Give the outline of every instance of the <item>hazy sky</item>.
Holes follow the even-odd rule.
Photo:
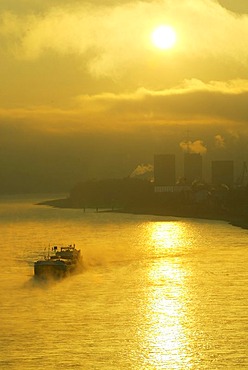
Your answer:
[[[180,150],[180,142],[188,139],[202,152],[216,155],[221,152],[230,157],[236,153],[238,158],[246,160],[248,129],[248,0],[170,0],[124,1],[104,0],[99,6],[99,1],[59,0],[0,0],[0,148],[2,177],[12,176],[13,170],[23,176],[48,169],[53,177],[55,169],[64,176],[70,176],[76,180],[78,171],[84,172],[84,177],[101,175],[127,175],[137,163],[152,162],[152,154],[156,151],[163,152]],[[163,24],[173,26],[178,39],[172,49],[160,50],[152,43],[151,34],[156,27]]]

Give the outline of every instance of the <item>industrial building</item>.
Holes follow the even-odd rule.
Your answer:
[[[197,153],[190,153],[186,152],[184,156],[184,174],[185,184],[190,185],[196,180],[202,180],[202,158],[201,154]]]
[[[157,154],[155,155],[154,156],[154,182],[155,192],[173,191],[173,187],[175,186],[176,180],[176,170],[175,155],[173,154]]]
[[[234,183],[234,162],[231,160],[215,160],[213,161],[212,162],[212,184],[216,186],[224,184],[228,186],[228,187],[232,187]]]

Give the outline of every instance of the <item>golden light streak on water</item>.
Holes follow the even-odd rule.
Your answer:
[[[184,349],[186,340],[184,332],[184,317],[185,312],[184,301],[185,294],[183,282],[183,277],[178,267],[172,264],[162,262],[159,264],[154,264],[150,272],[150,276],[154,288],[152,290],[149,295],[147,311],[149,312],[148,318],[149,322],[149,328],[147,338],[147,343],[150,348],[149,359],[149,363],[160,364],[167,363],[173,361],[174,364],[180,364],[181,359],[186,356]],[[168,290],[168,281],[170,285]]]
[[[176,248],[180,245],[179,241],[183,239],[182,238],[183,230],[181,226],[178,222],[174,222],[170,221],[172,222],[157,222],[150,224],[150,227],[151,239],[155,246],[155,248],[165,248],[167,249],[172,248]]]
[[[147,225],[147,237],[150,236],[150,243],[155,251],[156,257],[147,271],[148,275],[147,278],[150,289],[146,293],[146,304],[145,323],[143,335],[143,344],[146,354],[146,363],[149,368],[163,368],[164,364],[170,363],[172,369],[181,369],[182,360],[188,357],[188,330],[185,326],[185,318],[187,314],[186,298],[188,294],[185,280],[187,276],[187,272],[181,262],[177,257],[184,235],[184,229],[180,223],[174,222],[154,222]],[[163,258],[165,254],[172,256],[167,259]],[[187,365],[187,369],[191,369],[190,360]]]

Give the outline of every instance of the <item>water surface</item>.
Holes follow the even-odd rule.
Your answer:
[[[248,231],[228,225],[226,222],[97,212],[92,211],[60,209],[34,205],[43,198],[28,198],[9,197],[0,200],[0,230],[2,239],[0,266],[0,368],[17,370],[40,369],[61,369],[106,370],[117,369],[146,370],[169,369],[248,369],[248,275],[247,242]],[[36,282],[33,278],[33,262],[43,254],[44,248],[60,243],[65,244],[74,244],[83,251],[85,271],[58,282],[46,284]]]

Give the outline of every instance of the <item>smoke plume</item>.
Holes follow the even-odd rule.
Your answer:
[[[202,140],[197,140],[193,142],[191,141],[184,141],[179,144],[182,150],[186,152],[192,153],[205,154],[207,151],[207,149]]]
[[[149,173],[153,172],[153,165],[149,164],[139,164],[131,174],[130,177],[136,177],[143,176],[147,174],[151,174]]]
[[[219,135],[217,135],[214,137],[215,141],[215,147],[221,149],[225,148],[226,144],[225,146],[225,140],[222,136],[218,134]]]

